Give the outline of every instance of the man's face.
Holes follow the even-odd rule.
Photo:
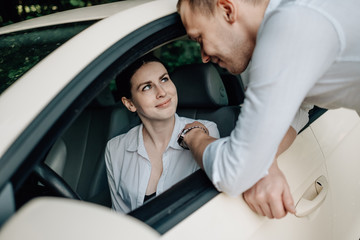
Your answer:
[[[188,2],[184,1],[181,6],[180,11],[180,15],[188,35],[193,40],[199,42],[201,47],[202,61],[205,63],[211,61],[216,64],[234,74],[239,74],[245,70],[250,60],[255,44],[255,43],[251,38],[245,26],[239,21],[235,23],[230,23],[224,16],[223,9],[216,6],[213,14],[205,14],[195,9],[191,10]]]

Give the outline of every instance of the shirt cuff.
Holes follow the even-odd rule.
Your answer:
[[[302,104],[298,111],[297,111],[295,116],[291,124],[291,125],[295,130],[298,134],[302,128],[308,123],[309,119],[309,112],[314,106],[315,105],[307,104]]]
[[[226,143],[229,138],[230,137],[224,137],[226,138],[221,138],[211,143],[206,147],[204,152],[203,155],[203,164],[205,172],[212,182],[217,189],[219,190],[217,183],[219,181],[219,177],[217,172],[214,168],[214,163],[216,159],[219,159],[219,155],[218,150],[222,148],[221,146],[225,143]]]

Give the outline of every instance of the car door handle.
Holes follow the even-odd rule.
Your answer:
[[[325,177],[321,176],[317,179],[316,179],[314,183],[310,185],[308,189],[305,192],[297,203],[296,206],[296,212],[295,216],[299,217],[303,217],[308,215],[313,212],[322,204],[326,197],[328,190],[328,183]]]

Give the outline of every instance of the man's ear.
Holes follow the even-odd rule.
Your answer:
[[[132,112],[136,112],[136,108],[131,100],[126,98],[127,97],[122,97],[121,100],[124,105],[128,110]]]
[[[235,4],[233,0],[218,0],[217,3],[217,5],[222,12],[225,19],[225,20],[231,24],[235,22],[236,18],[236,8]]]

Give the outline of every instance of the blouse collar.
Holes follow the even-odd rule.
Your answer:
[[[127,143],[127,148],[126,146],[127,151],[132,151],[132,152],[136,151],[141,155],[146,158],[148,158],[148,156],[145,147],[143,137],[143,124],[141,124],[136,127],[135,133],[131,135]],[[177,139],[179,134],[183,128],[184,126],[179,116],[175,113],[175,123],[171,138],[169,142],[168,146],[166,150],[170,147],[174,149],[182,150],[182,149],[177,142]]]

